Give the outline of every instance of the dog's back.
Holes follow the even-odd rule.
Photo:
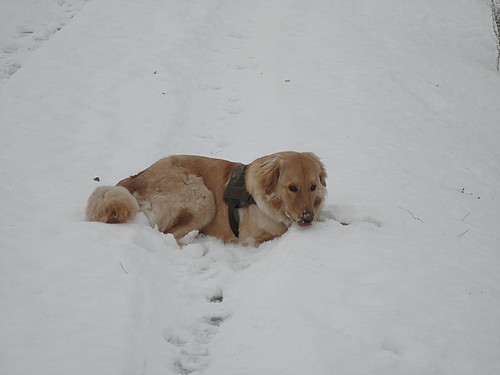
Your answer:
[[[122,223],[132,219],[139,210],[145,214],[152,226],[157,226],[160,231],[173,234],[178,240],[191,231],[198,230],[228,240],[232,239],[232,234],[226,225],[227,215],[222,199],[222,192],[229,174],[233,166],[238,164],[222,160],[195,156],[172,156],[160,160],[136,175],[123,179],[114,187],[109,186],[97,188],[90,197],[87,206],[87,220],[108,223]]]

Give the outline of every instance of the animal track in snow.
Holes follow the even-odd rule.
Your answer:
[[[223,297],[222,293],[215,295],[209,299],[209,302],[216,303],[221,303],[223,301]]]
[[[228,272],[233,271],[225,267],[227,255],[225,251],[207,251],[206,244],[198,242],[194,241],[184,247],[181,254],[176,255],[177,262],[180,269],[179,289],[185,291],[189,306],[190,313],[183,317],[181,322],[175,322],[164,330],[163,339],[171,345],[171,349],[175,356],[174,372],[183,375],[202,372],[209,366],[209,348],[212,340],[226,321],[232,314],[228,310],[224,300],[223,284]]]
[[[34,34],[34,29],[26,27],[20,26],[18,26],[16,32],[15,38],[24,38],[30,36]]]
[[[238,108],[229,108],[225,109],[225,111],[226,112],[230,115],[237,115],[242,111]]]
[[[214,316],[206,317],[206,320],[210,325],[219,327],[220,326],[221,326],[224,321],[225,321],[226,317],[217,315]]]
[[[177,373],[183,375],[195,372],[200,372],[206,369],[208,365],[209,350],[208,350],[209,344],[218,331],[220,327],[230,315],[226,313],[218,307],[213,311],[197,317],[194,321],[189,324],[189,330],[184,338],[174,335],[164,335],[164,339],[179,349],[174,368]],[[215,303],[210,300],[207,304],[222,305],[222,296],[219,302]]]
[[[38,49],[43,43],[49,39],[66,24],[69,20],[75,16],[88,0],[55,0],[44,2],[32,2],[34,12],[25,12],[26,2],[19,1],[19,7],[13,17],[6,19],[0,31],[3,35],[0,46],[0,86],[4,83],[24,65],[32,51]]]
[[[14,43],[10,43],[2,47],[2,52],[6,53],[7,54],[15,53],[17,51],[21,48],[18,44]]]
[[[184,340],[177,336],[169,333],[166,330],[163,334],[163,336],[164,340],[168,342],[177,347],[181,347],[186,345],[186,343]]]

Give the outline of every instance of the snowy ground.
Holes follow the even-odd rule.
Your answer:
[[[55,33],[59,30],[80,10],[87,0],[2,0],[0,8],[0,85],[5,84],[8,80],[29,58],[32,52],[38,48]]]
[[[500,75],[495,69],[496,52],[487,0],[399,1],[205,1],[163,0],[17,1],[0,2],[0,207],[0,374],[500,374],[500,156]],[[264,154],[287,149],[316,152],[327,166],[329,195],[323,221],[306,230],[294,227],[282,237],[255,248],[225,245],[212,238],[195,237],[180,251],[173,238],[148,227],[141,215],[131,224],[111,225],[83,222],[86,197],[98,184],[113,184],[168,154],[191,153],[248,162]]]

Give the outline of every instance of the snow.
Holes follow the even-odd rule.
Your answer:
[[[87,0],[25,0],[21,1],[15,0],[3,0],[1,5],[0,44],[0,84],[4,84],[25,62],[33,50],[35,50],[66,24],[81,8]]]
[[[0,5],[0,177],[0,207],[0,374],[13,374],[480,374],[500,374],[500,213],[499,194],[500,88],[488,1],[338,1],[159,1],[2,1]],[[147,226],[143,214],[127,225],[108,225],[84,222],[85,201],[95,187],[114,183],[169,154],[198,154],[248,163],[261,155],[288,149],[316,152],[328,168],[328,195],[323,220],[308,228],[293,227],[283,236],[255,248],[224,244],[213,238],[192,235],[181,251],[173,238]]]

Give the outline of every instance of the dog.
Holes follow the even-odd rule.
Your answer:
[[[144,213],[153,227],[157,226],[160,231],[173,234],[178,243],[188,233],[196,230],[204,234],[217,237],[224,242],[237,242],[247,245],[256,245],[282,235],[294,223],[303,227],[309,226],[316,219],[326,196],[326,183],[327,173],[324,165],[314,153],[287,151],[261,157],[247,165],[224,160],[200,156],[182,155],[166,157],[158,161],[140,173],[122,180],[115,186],[98,187],[89,197],[86,210],[86,220],[108,223],[122,223],[132,219],[140,210]]]

